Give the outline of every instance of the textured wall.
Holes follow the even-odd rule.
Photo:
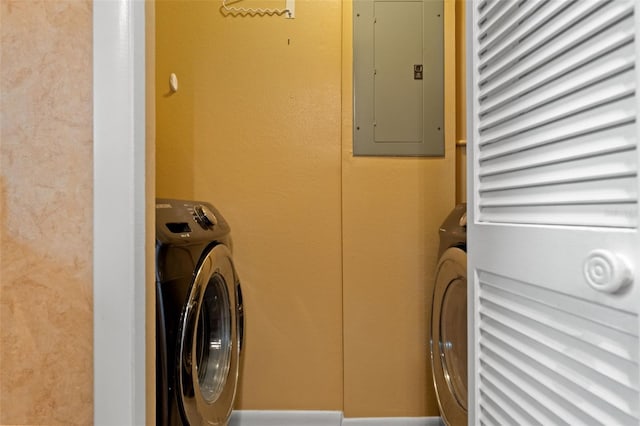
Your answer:
[[[217,206],[231,224],[235,258],[245,294],[247,328],[243,375],[239,409],[342,409],[342,310],[340,216],[341,1],[296,0],[296,18],[224,16],[217,1],[156,1],[157,25],[157,192],[159,196],[205,199]],[[283,7],[284,1],[242,1],[243,7]],[[178,74],[179,92],[167,96],[169,73]]]
[[[428,359],[427,325],[430,314],[430,295],[436,261],[438,227],[455,203],[455,128],[453,0],[447,2],[448,36],[446,158],[353,158],[351,151],[351,0],[297,0],[295,20],[274,17],[224,17],[218,2],[157,0],[157,192],[160,197],[203,198],[216,204],[231,223],[235,244],[235,257],[246,294],[248,327],[245,364],[239,409],[344,409],[348,417],[438,415]],[[169,96],[168,79],[171,72],[178,74],[181,90]],[[282,6],[283,1],[246,0],[242,6]]]
[[[456,84],[455,91],[456,89],[456,203],[466,202],[467,177],[466,168],[466,71],[465,9],[466,5],[465,0],[455,0],[455,18]]]
[[[89,424],[92,420],[92,156],[92,9],[90,1],[22,1],[0,0],[1,41],[0,92],[1,119],[0,153],[0,424]]]
[[[344,411],[346,417],[370,417],[437,416],[438,412],[430,366],[428,325],[430,321],[434,274],[437,262],[438,228],[454,205],[455,185],[455,119],[454,2],[445,0],[444,16],[445,42],[445,158],[353,157],[352,152],[352,1],[343,1],[343,96],[342,181],[344,344]]]

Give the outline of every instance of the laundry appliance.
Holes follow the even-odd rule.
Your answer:
[[[165,199],[156,199],[156,382],[157,424],[161,426],[188,425],[226,425],[233,407],[238,379],[244,330],[244,316],[241,287],[232,258],[230,228],[220,212],[207,202]]]
[[[442,419],[447,425],[454,426],[467,424],[467,264],[466,204],[458,204],[444,221],[439,230],[440,242],[432,305],[431,332],[430,342],[433,378]]]

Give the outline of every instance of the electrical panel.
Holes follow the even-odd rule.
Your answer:
[[[444,86],[443,1],[421,0],[410,1],[404,0],[353,0],[353,42],[354,94],[353,155],[390,156],[444,156]]]

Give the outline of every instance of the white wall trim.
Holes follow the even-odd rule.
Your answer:
[[[93,238],[94,382],[94,424],[99,425],[145,425],[145,72],[144,1],[105,0],[93,2],[94,205]]]
[[[440,417],[387,417],[385,418],[345,418],[342,422],[341,426],[439,426],[443,425]]]
[[[238,410],[233,412],[228,426],[327,426],[340,426],[342,419],[342,411],[306,411],[286,410],[282,411],[272,410]]]
[[[307,411],[285,410],[281,411],[263,410],[241,410],[233,412],[228,426],[441,426],[442,424],[440,417],[396,417],[374,418],[343,418],[343,413],[340,411]]]

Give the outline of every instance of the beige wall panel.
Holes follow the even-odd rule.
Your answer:
[[[422,161],[418,160],[372,159],[357,158],[345,164],[344,243],[344,307],[345,373],[345,414],[349,417],[438,415],[431,379],[427,328],[430,318],[430,302],[438,243],[438,227],[453,206],[451,162],[447,160]],[[448,187],[448,192],[437,185],[438,180]]]
[[[467,199],[467,180],[466,165],[467,161],[466,148],[466,144],[467,143],[456,145],[456,203],[465,203]]]
[[[456,202],[461,203],[466,202],[466,192],[467,188],[466,181],[467,177],[466,168],[466,53],[465,44],[466,40],[465,21],[466,0],[455,0],[455,13],[456,77],[456,186]]]
[[[245,294],[247,317],[247,337],[239,409],[342,409],[342,320],[340,186],[341,1],[297,0],[296,18],[224,16],[218,2],[157,1],[158,27],[158,109],[158,195],[174,197],[190,197],[212,201],[230,223],[234,242],[234,256]],[[177,73],[181,87],[176,94],[164,97],[169,72]],[[284,1],[254,1],[241,5],[245,7],[283,7]]]
[[[455,0],[455,49],[456,101],[456,139],[458,142],[466,140],[466,53],[465,44],[466,40],[465,21],[466,0]]]
[[[0,5],[1,58],[0,77],[0,109],[2,113],[0,141],[0,345],[0,424],[90,424],[93,418],[92,301],[92,54],[92,9],[90,1],[19,1],[1,0]]]
[[[198,29],[212,20],[211,15],[216,14],[216,2],[176,0],[157,0],[156,5],[156,39],[155,88],[157,126],[156,143],[156,197],[192,199],[194,195],[193,171],[194,165],[194,133],[196,130],[193,121],[196,88],[195,69],[199,64],[194,45],[200,37]],[[178,76],[179,88],[178,93],[171,93],[169,82],[171,72]],[[201,17],[196,14],[207,4],[207,15]]]
[[[436,416],[438,412],[430,371],[428,337],[431,298],[438,243],[438,227],[454,205],[455,179],[455,130],[454,63],[453,4],[452,0],[445,3],[445,131],[446,155],[444,159],[416,158],[369,158],[352,156],[351,115],[352,2],[344,2],[343,61],[343,216],[345,398],[344,409],[346,417],[406,416]]]
[[[455,202],[455,113],[454,78],[446,80],[446,158],[352,158],[351,148],[351,2],[297,0],[295,20],[273,17],[225,17],[219,5],[206,2],[158,1],[158,53],[157,62],[158,196],[200,198],[213,202],[231,222],[237,266],[246,292],[248,336],[239,409],[345,409],[347,417],[438,415],[428,360],[427,326],[437,249],[437,230]],[[453,76],[455,37],[447,33],[447,75]],[[178,74],[180,91],[166,97],[170,72]],[[447,29],[453,32],[453,1],[447,3]],[[254,1],[252,5],[282,7],[282,2]],[[344,290],[344,365],[342,345]]]

